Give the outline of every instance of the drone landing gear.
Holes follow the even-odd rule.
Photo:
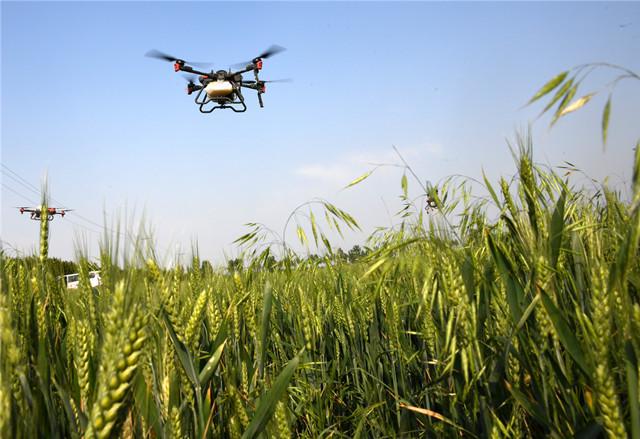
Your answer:
[[[41,214],[31,213],[30,219],[36,221],[41,221]],[[47,221],[51,221],[54,219],[54,215],[52,214],[47,214]]]
[[[217,109],[230,109],[238,113],[245,112],[247,108],[243,97],[239,92],[237,100],[231,97],[218,97],[214,100],[210,98],[202,88],[198,93],[195,99],[196,104],[198,104],[201,113],[210,113]],[[200,96],[204,93],[204,96]]]

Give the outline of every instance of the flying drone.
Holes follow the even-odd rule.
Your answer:
[[[435,200],[435,199],[430,196],[428,196],[426,200],[426,202],[425,209],[427,213],[429,213],[436,209],[437,209],[438,206],[436,201]]]
[[[230,109],[236,112],[243,112],[247,109],[242,91],[243,87],[257,91],[258,100],[260,107],[264,107],[262,96],[266,91],[266,83],[275,82],[283,82],[288,80],[260,80],[258,75],[263,66],[263,60],[285,50],[282,46],[274,45],[250,61],[234,65],[241,70],[233,71],[230,67],[228,71],[221,70],[206,72],[196,70],[188,64],[197,65],[202,63],[189,62],[154,49],[146,53],[145,56],[155,58],[174,63],[175,72],[183,71],[198,76],[199,85],[194,82],[193,78],[188,78],[187,94],[197,93],[195,97],[195,102],[198,106],[201,113],[210,113],[217,109]],[[244,80],[241,74],[253,72],[254,80]]]
[[[25,211],[26,212],[30,213],[30,220],[40,220],[42,215],[42,209],[39,207],[18,207],[19,210],[22,215]],[[72,211],[72,209],[64,209],[52,207],[48,207],[46,210],[47,220],[52,221],[55,215],[59,215],[62,217],[64,217],[66,213]]]

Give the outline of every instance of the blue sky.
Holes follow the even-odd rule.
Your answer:
[[[391,145],[396,146],[424,180],[436,181],[454,173],[479,178],[483,169],[491,179],[515,173],[506,140],[535,120],[541,105],[521,108],[535,90],[556,73],[584,62],[605,61],[640,71],[640,3],[343,3],[283,2],[271,3],[67,2],[2,2],[2,136],[2,240],[22,252],[33,252],[37,245],[37,225],[13,209],[39,198],[8,169],[37,187],[46,173],[53,200],[77,211],[52,225],[51,255],[72,259],[76,240],[83,240],[94,255],[104,214],[112,221],[138,223],[142,216],[150,223],[159,249],[166,255],[188,251],[196,239],[201,256],[218,262],[237,252],[230,243],[246,230],[242,224],[256,220],[280,231],[293,207],[315,197],[323,197],[352,213],[363,225],[363,233],[347,235],[343,248],[362,242],[376,226],[387,226],[397,221],[389,216],[398,210],[401,172],[394,168],[382,169],[360,185],[343,192],[340,188],[369,169],[370,162],[398,162]],[[640,135],[637,122],[640,83],[622,83],[614,93],[609,147],[604,152],[600,143],[600,116],[605,97],[599,96],[581,111],[562,120],[550,131],[547,117],[533,123],[535,159],[555,167],[567,159],[598,180],[610,176],[611,185],[629,186],[633,145]],[[153,48],[191,60],[212,61],[217,69],[251,58],[274,43],[289,49],[265,62],[261,78],[292,78],[294,82],[268,85],[264,109],[259,108],[254,94],[246,93],[248,112],[200,114],[172,65],[142,56]],[[586,82],[584,91],[599,90],[613,76],[603,73]],[[295,241],[294,228],[286,237]]]

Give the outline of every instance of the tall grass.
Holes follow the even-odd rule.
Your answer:
[[[89,287],[87,260],[80,260],[81,288],[69,291],[47,270],[45,249],[42,261],[1,257],[2,273],[0,292],[0,436],[5,437],[443,437],[640,437],[639,396],[640,315],[638,239],[640,224],[640,156],[636,150],[631,201],[604,187],[595,195],[573,187],[557,173],[534,166],[526,138],[516,159],[517,177],[486,184],[489,198],[477,200],[442,186],[432,193],[439,209],[428,215],[407,216],[401,228],[376,235],[369,256],[351,264],[329,253],[321,260],[295,258],[289,250],[277,265],[264,265],[264,252],[233,273],[213,269],[195,257],[190,266],[161,268],[156,260],[138,257],[118,266],[113,245],[104,244],[101,261],[104,284],[98,288]],[[319,226],[312,216],[311,233],[318,243]],[[455,202],[460,221],[450,221]],[[357,226],[353,218],[341,218],[346,225]],[[497,221],[488,217],[497,210]]]

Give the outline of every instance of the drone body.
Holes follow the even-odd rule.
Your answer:
[[[30,213],[30,219],[40,221],[43,213],[41,207],[18,207],[19,210],[22,215],[25,211],[26,212]],[[47,216],[47,220],[52,221],[55,215],[59,215],[62,217],[64,217],[66,213],[73,209],[63,209],[52,207],[48,207],[45,212]]]
[[[196,91],[195,101],[201,113],[210,113],[217,109],[230,109],[236,112],[244,112],[247,108],[245,104],[242,88],[246,88],[256,90],[260,107],[263,107],[262,94],[266,92],[266,82],[276,82],[260,80],[258,75],[263,66],[263,60],[286,49],[279,46],[273,46],[244,65],[241,69],[234,72],[230,68],[228,71],[222,70],[206,72],[196,70],[185,61],[155,50],[149,51],[146,56],[173,62],[175,72],[181,71],[198,75],[198,85],[190,78],[186,91],[190,95]],[[253,72],[254,80],[244,80],[242,75],[249,72]]]

